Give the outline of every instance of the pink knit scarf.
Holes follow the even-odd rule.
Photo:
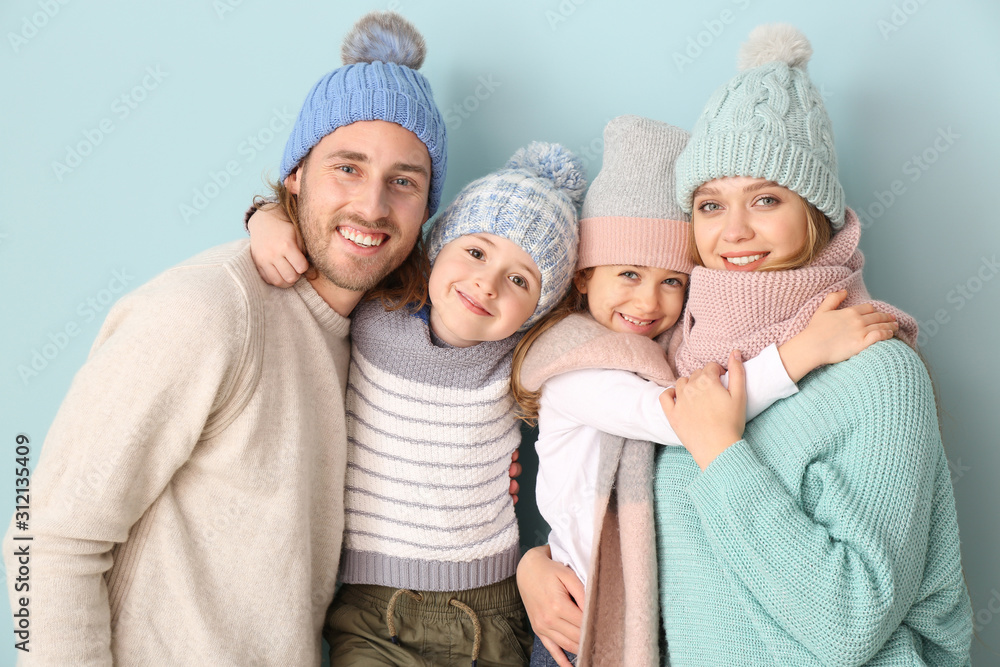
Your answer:
[[[856,214],[847,208],[845,226],[834,235],[829,245],[807,266],[795,270],[741,272],[695,268],[691,276],[691,285],[681,331],[683,338],[676,352],[675,365],[679,376],[685,376],[711,361],[725,365],[731,350],[739,349],[745,360],[757,356],[767,345],[784,343],[804,329],[826,294],[846,288],[848,294],[843,307],[871,301],[862,279],[863,255],[857,248],[860,237],[860,226]],[[913,347],[917,336],[917,323],[912,317],[886,303],[873,301],[878,310],[896,315],[900,327],[896,336]]]

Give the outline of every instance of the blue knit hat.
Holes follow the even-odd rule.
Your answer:
[[[339,127],[359,121],[382,120],[396,123],[415,134],[426,145],[431,161],[431,180],[428,204],[431,215],[437,210],[445,180],[447,155],[446,126],[434,101],[430,85],[424,76],[416,71],[422,65],[426,50],[423,39],[412,25],[396,13],[375,11],[362,17],[345,39],[342,46],[343,66],[327,74],[317,82],[307,96],[285,148],[279,177],[283,181],[318,142]]]
[[[467,185],[436,220],[427,238],[427,249],[432,263],[445,244],[465,235],[484,232],[508,239],[523,249],[532,257],[541,273],[541,292],[535,311],[519,330],[524,331],[546,314],[561,300],[568,290],[577,259],[579,209],[586,187],[585,170],[580,159],[559,144],[533,142],[515,153],[502,169]]]
[[[676,163],[678,202],[686,213],[691,213],[694,192],[704,183],[721,177],[742,176],[767,179],[791,190],[826,214],[835,230],[844,225],[845,197],[839,179],[832,127],[819,92],[805,70],[813,50],[804,35],[794,27],[782,24],[758,26],[740,51],[740,73],[714,93],[697,121],[690,141]]]

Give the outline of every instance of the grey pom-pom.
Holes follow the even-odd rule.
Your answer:
[[[789,67],[805,68],[813,52],[810,43],[803,33],[793,26],[786,24],[767,24],[756,27],[740,50],[738,66],[741,71],[760,66],[770,62],[779,61],[785,62]]]
[[[426,52],[424,39],[414,26],[397,13],[389,11],[373,11],[363,16],[344,39],[341,52],[343,64],[368,63],[378,61],[397,64],[415,70],[420,68],[423,63]]]
[[[534,142],[520,149],[509,159],[505,166],[509,169],[518,169],[525,170],[538,177],[549,180],[570,199],[574,206],[579,207],[582,202],[587,185],[585,169],[581,159],[559,143]]]

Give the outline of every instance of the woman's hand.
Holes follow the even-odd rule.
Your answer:
[[[283,288],[292,286],[308,268],[309,264],[299,243],[299,239],[294,227],[278,206],[272,204],[259,209],[252,215],[247,224],[250,237],[251,254],[259,274],[266,283]]]
[[[666,389],[660,396],[660,402],[664,412],[681,443],[691,454],[702,471],[720,454],[730,446],[741,439],[746,423],[745,373],[739,353],[734,350],[729,357],[729,389],[722,385],[721,376],[724,370],[718,364],[710,363],[687,378],[680,378],[674,387]]]
[[[517,569],[517,584],[533,630],[558,664],[564,667],[572,667],[561,649],[578,654],[583,611],[584,587],[570,567],[553,561],[548,544],[530,549],[522,558]]]
[[[842,362],[859,353],[876,342],[891,339],[899,328],[895,316],[877,311],[870,302],[841,309],[837,308],[847,298],[847,290],[840,290],[826,296],[804,330],[778,348],[784,366],[793,382],[797,382],[808,373],[821,365]]]

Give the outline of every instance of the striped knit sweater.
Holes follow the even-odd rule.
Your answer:
[[[747,424],[744,439],[729,447],[702,472],[684,448],[661,448],[658,453],[655,489],[660,597],[671,665],[934,665],[938,667],[968,665],[972,628],[970,603],[961,571],[958,529],[949,471],[939,434],[931,382],[915,351],[895,340],[876,344],[850,360],[818,369],[801,381],[799,394],[777,403]]]
[[[519,551],[519,538],[507,473],[512,452],[520,445],[520,434],[509,389],[512,351],[520,335],[464,348],[434,345],[425,312],[413,315],[403,311],[386,312],[377,301],[360,304],[352,319],[352,356],[347,403],[349,449],[345,499],[345,529],[340,578],[343,583],[372,584],[429,591],[465,590],[495,583],[514,575]]]

